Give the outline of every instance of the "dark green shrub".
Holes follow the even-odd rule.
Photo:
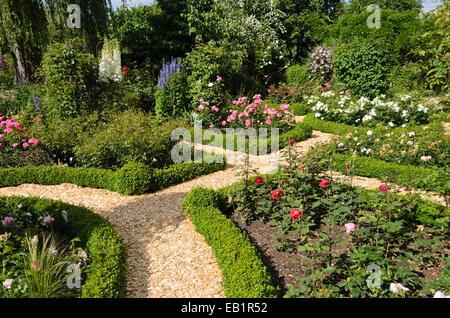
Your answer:
[[[41,72],[44,79],[45,99],[45,109],[46,113],[54,117],[63,118],[76,116],[89,113],[96,109],[94,99],[96,83],[98,76],[98,61],[90,54],[84,53],[79,46],[67,44],[55,44],[45,53],[42,63]]]
[[[51,215],[55,220],[55,225],[62,233],[66,233],[73,237],[79,237],[83,246],[85,247],[90,259],[90,265],[89,274],[83,286],[82,293],[82,298],[116,298],[123,297],[125,284],[125,254],[122,240],[118,234],[112,227],[109,222],[99,215],[92,212],[88,209],[67,204],[61,202],[34,198],[24,198],[13,197],[0,199],[0,210],[14,210],[20,204],[31,209],[42,216]],[[68,211],[68,224],[63,220],[61,214],[63,210]]]
[[[103,123],[91,130],[90,134],[84,134],[82,139],[74,150],[77,163],[86,167],[99,167],[103,168],[120,167],[124,166],[127,162],[141,162],[146,164],[151,167],[163,167],[172,163],[171,156],[171,150],[175,143],[171,139],[171,134],[174,129],[188,126],[183,120],[173,120],[160,123],[153,117],[137,110],[128,110],[121,113],[113,114],[107,123]]]
[[[222,272],[225,296],[229,298],[267,298],[277,297],[279,289],[274,284],[271,277],[258,252],[251,242],[249,238],[238,229],[231,220],[226,217],[215,205],[221,205],[218,201],[220,194],[214,194],[211,190],[199,188],[194,190],[187,195],[183,202],[183,208],[185,212],[193,222],[198,232],[203,235],[206,241],[211,247],[221,268]]]
[[[286,74],[287,84],[291,86],[305,85],[308,83],[309,79],[309,65],[305,64],[306,65],[293,65],[289,67],[286,71]]]
[[[118,192],[128,195],[137,194],[142,194],[146,192],[150,187],[152,181],[152,177],[151,172],[149,167],[142,163],[134,163],[132,162],[125,165],[115,173],[115,187]]]
[[[311,107],[308,105],[304,103],[292,103],[290,107],[290,111],[296,116],[303,116],[311,112]]]
[[[39,146],[40,147],[34,147],[26,151],[19,151],[10,152],[0,151],[0,167],[22,167],[31,165],[32,166],[47,165],[53,163],[51,156],[49,154],[43,147]]]
[[[389,84],[389,92],[396,94],[401,93],[406,94],[412,91],[417,90],[423,87],[421,84],[421,70],[419,65],[413,63],[401,66],[394,66],[389,74],[387,79]]]
[[[338,80],[344,84],[357,95],[372,98],[386,91],[388,87],[387,76],[389,69],[389,61],[386,51],[376,45],[369,42],[353,42],[352,44],[339,48],[335,53],[333,63]]]

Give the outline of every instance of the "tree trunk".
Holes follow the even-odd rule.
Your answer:
[[[31,74],[31,70],[28,63],[26,56],[20,49],[17,45],[13,50],[13,55],[15,71],[15,81],[17,84],[24,85],[28,85]]]

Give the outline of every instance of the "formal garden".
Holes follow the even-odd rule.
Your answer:
[[[306,0],[156,0],[146,5],[129,5],[129,1],[91,0],[0,0],[0,298],[119,298],[124,297],[245,298],[450,298],[450,2],[445,0],[429,11],[421,0]]]

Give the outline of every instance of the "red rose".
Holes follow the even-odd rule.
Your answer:
[[[289,146],[290,144],[290,146],[294,145],[294,141],[291,139],[290,138],[287,142]]]
[[[264,183],[264,179],[260,176],[259,176],[255,179],[255,183],[258,185],[262,185]]]
[[[281,189],[277,189],[273,191],[272,194],[272,200],[276,200],[280,198],[284,193]]]
[[[290,213],[290,217],[292,218],[294,222],[298,222],[303,216],[304,211],[302,210],[298,210],[297,208],[293,208]]]
[[[388,192],[389,187],[388,186],[388,185],[384,183],[385,184],[381,184],[379,187],[379,190],[382,192],[386,192],[384,193]]]
[[[323,179],[320,184],[319,183],[320,188],[324,189],[328,187],[330,184],[329,180],[325,179]]]
[[[350,169],[350,167],[347,163],[344,167],[344,169],[347,173]]]
[[[128,72],[129,68],[126,66],[124,66],[123,69],[123,75],[126,76]]]

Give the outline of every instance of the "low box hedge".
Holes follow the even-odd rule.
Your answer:
[[[443,194],[450,192],[450,183],[445,175],[440,171],[435,169],[429,168],[418,167],[387,162],[367,157],[352,157],[335,153],[333,157],[333,162],[335,170],[343,173],[345,164],[352,163],[353,174],[358,176],[376,178],[380,180],[388,180],[401,186],[427,190]]]
[[[275,286],[267,268],[262,261],[258,252],[249,239],[234,223],[223,214],[220,209],[223,205],[224,199],[220,192],[203,188],[196,188],[189,193],[185,198],[183,202],[183,209],[194,224],[198,232],[203,235],[207,243],[211,246],[222,272],[225,296],[229,298],[273,298],[278,296],[279,292],[279,288]]]
[[[47,166],[33,166],[14,168],[0,168],[0,187],[17,186],[23,184],[55,185],[65,183],[69,183],[84,187],[98,188],[105,189],[121,193],[127,195],[136,195],[159,190],[168,186],[189,180],[202,175],[225,169],[226,163],[197,163],[193,162],[188,163],[175,164],[166,168],[160,169],[152,169],[141,163],[130,163],[116,171],[92,168],[78,168]]]
[[[118,298],[124,296],[125,276],[125,255],[124,248],[121,237],[113,228],[109,222],[99,215],[92,212],[88,209],[46,199],[13,197],[7,198],[0,198],[0,210],[8,210],[20,204],[44,216],[51,215],[55,220],[54,226],[63,233],[67,233],[72,237],[79,237],[82,245],[88,253],[90,261],[90,265],[89,274],[83,284],[82,293],[82,298]],[[68,214],[68,222],[66,223],[62,217],[61,212],[65,210]]]

